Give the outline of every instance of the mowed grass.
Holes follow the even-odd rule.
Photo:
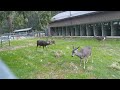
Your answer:
[[[120,77],[120,65],[119,67],[120,61],[120,54],[119,56],[120,50],[120,40],[118,39],[107,39],[106,41],[102,42],[100,42],[92,38],[53,38],[56,42],[56,44],[54,45],[50,45],[46,48],[44,49],[41,47],[37,48],[37,51],[36,48],[36,42],[38,39],[42,40],[46,40],[47,38],[30,38],[32,39],[27,39],[17,40],[11,41],[11,46],[8,46],[8,42],[4,43],[3,47],[0,47],[0,57],[8,66],[11,70],[18,78],[23,79],[119,79]],[[91,46],[92,48],[92,55],[89,59],[88,63],[86,64],[86,68],[84,71],[83,66],[83,62],[81,67],[80,65],[80,60],[77,56],[71,57],[71,54],[73,46],[77,47],[80,46],[79,50],[84,47],[87,46]],[[93,64],[91,61],[93,58]]]

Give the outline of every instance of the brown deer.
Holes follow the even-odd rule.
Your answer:
[[[51,44],[50,41],[38,40],[37,41],[37,47],[39,46],[43,46],[43,48],[43,50],[45,46],[46,48],[46,46]],[[36,48],[36,49],[37,49],[38,48]]]

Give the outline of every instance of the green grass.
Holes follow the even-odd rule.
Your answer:
[[[107,39],[104,43],[102,42],[98,42],[98,41],[94,39],[78,38],[65,38],[67,39],[59,38],[54,38],[55,42],[56,40],[56,45],[50,45],[46,48],[43,51],[43,48],[37,48],[37,51],[36,48],[36,42],[38,39],[42,39],[46,40],[46,38],[33,38],[31,39],[27,39],[17,40],[11,41],[11,46],[8,46],[8,43],[4,43],[2,48],[1,46],[0,49],[0,57],[8,66],[18,78],[25,79],[37,79],[41,78],[48,79],[93,79],[119,79],[120,77],[120,69],[118,68],[120,63],[120,54],[119,56],[120,51],[119,46],[120,48],[120,40],[118,39]],[[73,45],[74,46],[76,47],[79,46],[81,47],[79,49],[85,46],[91,46],[92,48],[92,57],[90,57],[88,63],[86,64],[86,68],[84,71],[83,66],[83,62],[81,67],[80,64],[80,60],[77,56],[73,57],[71,57],[71,53]],[[117,68],[115,68],[111,66],[113,63],[118,63],[116,67]],[[94,62],[92,64],[91,60],[92,58]],[[57,56],[56,54],[57,53],[61,56]]]

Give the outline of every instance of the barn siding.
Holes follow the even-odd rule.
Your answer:
[[[103,12],[90,15],[85,16],[77,17],[70,19],[66,19],[59,21],[50,23],[49,27],[50,29],[50,33],[54,31],[55,32],[54,36],[81,36],[95,36],[93,35],[102,36],[120,36],[120,11],[105,11],[107,12]],[[66,27],[66,29],[62,28],[65,27]],[[55,29],[55,30],[53,29],[54,27]],[[72,23],[71,21],[72,19]]]

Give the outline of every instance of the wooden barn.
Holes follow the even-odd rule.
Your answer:
[[[58,14],[53,17],[52,17],[51,21],[49,25],[49,35],[54,36],[95,36],[93,35],[100,36],[120,36],[120,11],[65,11],[67,12],[63,12]]]

